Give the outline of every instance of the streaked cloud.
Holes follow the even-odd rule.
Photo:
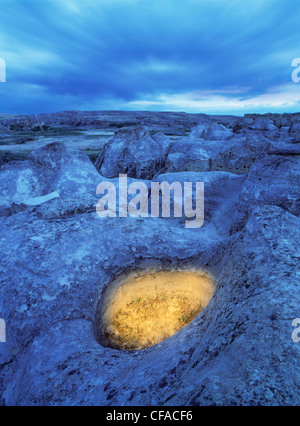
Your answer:
[[[294,108],[298,108],[300,104],[300,87],[295,89],[293,83],[285,86],[274,88],[261,95],[253,96],[246,95],[239,91],[224,90],[219,92],[215,91],[193,92],[169,95],[161,94],[155,98],[150,100],[137,100],[124,105],[125,108],[131,110],[159,110],[196,112],[223,113],[221,112],[240,114],[259,111],[266,112],[276,108],[283,108],[283,110],[290,111]],[[238,94],[240,96],[228,96]]]

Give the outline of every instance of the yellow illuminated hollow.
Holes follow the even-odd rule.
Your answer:
[[[212,279],[202,272],[177,271],[163,272],[150,273],[142,275],[133,273],[126,277],[122,276],[113,282],[102,298],[96,323],[98,338],[103,346],[126,350],[139,350],[153,346],[172,336],[189,323],[205,308],[213,295],[215,287]]]

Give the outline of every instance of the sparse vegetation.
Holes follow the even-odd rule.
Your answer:
[[[168,292],[158,294],[156,297],[140,297],[133,300],[115,314],[111,323],[110,330],[110,339],[114,342],[116,347],[120,347],[123,349],[132,350],[145,348],[157,343],[159,341],[153,341],[153,335],[157,334],[154,329],[160,329],[158,334],[161,334],[163,327],[163,322],[167,324],[165,334],[165,338],[169,337],[191,322],[203,309],[201,301],[195,309],[195,302],[182,295],[172,294]]]

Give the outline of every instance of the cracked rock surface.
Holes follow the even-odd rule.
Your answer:
[[[299,307],[300,211],[299,198],[300,174],[299,127],[294,116],[253,116],[217,122],[208,116],[189,134],[174,142],[164,133],[142,129],[121,131],[106,146],[97,165],[100,174],[86,156],[57,142],[32,153],[26,161],[6,164],[0,171],[0,316],[7,322],[7,343],[0,343],[0,405],[167,405],[300,405],[300,344],[292,341],[292,321],[300,316]],[[167,340],[145,350],[129,352],[102,347],[96,339],[95,320],[103,290],[119,275],[132,271],[195,270],[207,271],[216,281],[215,293],[209,304],[189,325]],[[102,181],[116,183],[119,173],[128,173],[131,182],[142,179],[149,188],[151,179],[157,182],[205,182],[205,223],[201,229],[186,229],[184,218],[99,218],[96,213],[96,187]]]

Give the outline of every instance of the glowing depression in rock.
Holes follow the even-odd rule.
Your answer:
[[[126,276],[122,276],[115,280],[104,293],[100,301],[96,323],[96,330],[99,341],[103,346],[126,350],[139,350],[155,345],[173,335],[193,320],[207,305],[214,293],[214,281],[202,272],[173,271],[175,272],[162,272],[150,273],[142,275],[135,273]]]

